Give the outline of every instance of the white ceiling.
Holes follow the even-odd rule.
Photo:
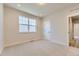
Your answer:
[[[44,17],[44,16],[49,15],[49,14],[61,9],[67,8],[73,6],[77,5],[79,4],[73,3],[46,3],[43,5],[39,5],[39,3],[19,3],[22,5],[19,7],[18,8],[17,3],[8,3],[10,4],[5,4],[5,5],[18,9],[32,14],[37,16]]]

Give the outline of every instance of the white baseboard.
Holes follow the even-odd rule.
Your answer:
[[[59,45],[68,46],[68,44],[63,43],[55,41],[49,40],[47,41],[51,41],[49,42],[57,44]]]
[[[37,39],[35,40],[30,40],[26,41],[16,42],[9,44],[5,44],[4,47],[8,47],[21,44],[30,42],[40,40],[42,39]]]

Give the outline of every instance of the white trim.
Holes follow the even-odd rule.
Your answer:
[[[77,13],[74,13],[67,16],[67,45],[69,45],[69,17],[79,16],[77,15],[79,15],[78,11]]]
[[[52,42],[55,43],[59,45],[67,46],[69,45],[59,42]]]
[[[69,47],[69,17],[71,16],[67,16],[67,44]]]
[[[74,13],[67,16],[67,17],[71,17],[79,15],[78,11],[77,13]]]
[[[50,40],[47,41],[51,41],[49,42],[60,45],[67,46],[68,48],[68,45],[64,43],[59,42]],[[43,39],[46,40],[48,39]]]
[[[5,44],[4,46],[5,48],[8,47],[17,45],[30,42],[40,40],[42,39],[37,39],[35,40],[31,40],[25,41],[17,42],[9,44]]]

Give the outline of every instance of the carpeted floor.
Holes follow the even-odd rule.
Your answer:
[[[79,49],[78,48],[68,47],[61,45],[53,43],[49,42],[51,41],[45,40],[38,40],[40,41],[35,41],[31,42],[18,45],[10,47],[5,48],[2,53],[1,56],[66,56],[71,55],[69,56],[75,55],[73,56],[78,55],[79,55]]]

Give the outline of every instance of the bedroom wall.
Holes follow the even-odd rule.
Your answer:
[[[4,17],[4,21],[5,35],[5,46],[7,46],[14,45],[14,44],[26,42],[34,40],[38,40],[42,39],[42,26],[41,28],[42,24],[42,20],[38,17],[32,15],[18,10],[5,6],[4,5],[4,11],[5,13]],[[20,33],[19,30],[18,19],[19,15],[24,15],[30,17],[35,17],[37,22],[37,32],[35,33]]]
[[[78,10],[79,6],[79,5],[75,6],[74,6],[67,8],[62,9],[54,12],[44,18],[44,22],[48,21],[48,19],[51,25],[51,31],[50,29],[51,33],[50,31],[51,36],[50,34],[50,39],[47,39],[48,40],[54,43],[60,44],[63,45],[68,46],[69,42],[69,38],[68,33],[69,32],[68,27],[68,18],[69,16],[79,14],[79,8]],[[44,34],[44,37],[46,40],[46,36],[45,35],[47,34]],[[44,28],[46,25],[43,25]]]

